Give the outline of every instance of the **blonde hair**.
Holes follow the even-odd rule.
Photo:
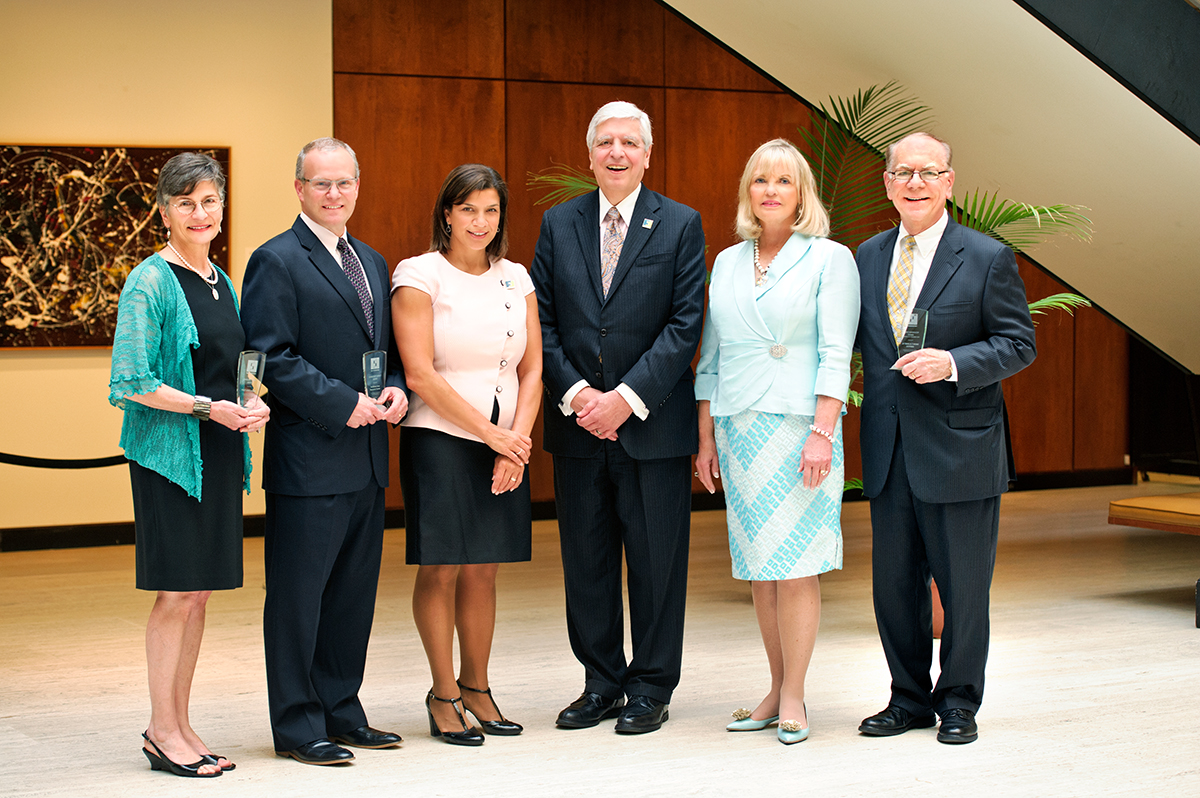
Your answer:
[[[793,231],[812,236],[828,236],[830,229],[829,217],[817,194],[815,180],[808,164],[796,147],[789,140],[778,138],[767,142],[758,147],[748,160],[739,185],[736,224],[736,234],[744,240],[754,240],[762,235],[762,225],[754,214],[749,194],[750,186],[756,176],[770,174],[787,174],[793,176],[799,190],[797,217],[791,227]]]

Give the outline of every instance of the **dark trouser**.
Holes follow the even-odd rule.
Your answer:
[[[368,723],[357,694],[363,679],[368,641],[371,633],[381,556],[384,521],[384,492],[372,478],[367,487],[355,493],[304,498],[267,492],[265,528],[266,597],[264,607],[264,638],[269,707],[276,751],[290,750],[314,740],[343,733]]]
[[[632,460],[618,442],[605,441],[601,453],[593,458],[554,457],[555,490],[565,583],[568,633],[574,654],[585,667],[585,689],[610,699],[640,694],[667,704],[680,678],[685,608],[690,521],[691,457]],[[626,556],[633,656],[627,665],[624,654],[621,567],[622,548]]]
[[[956,707],[977,711],[982,701],[989,636],[989,594],[996,553],[1000,496],[958,503],[924,503],[912,495],[901,445],[897,440],[886,484],[878,496],[870,500],[873,535],[873,596],[878,629],[892,677],[891,702],[919,716]],[[946,617],[940,645],[940,673],[936,686],[931,688],[932,628],[930,576],[937,582]]]

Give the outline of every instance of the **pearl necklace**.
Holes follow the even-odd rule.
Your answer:
[[[211,279],[203,275],[200,271],[190,264],[172,244],[168,240],[167,245],[171,250],[182,262],[184,266],[195,273],[208,284],[214,300],[219,300],[219,295],[216,286],[218,279],[216,269],[209,263],[211,274]]]
[[[761,286],[765,283],[768,271],[770,267],[770,263],[765,267],[761,265],[760,260],[759,240],[755,239],[753,243],[753,260],[755,272],[755,287]]]

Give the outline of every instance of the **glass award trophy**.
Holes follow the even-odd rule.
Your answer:
[[[375,350],[364,353],[363,361],[364,392],[369,398],[377,400],[383,391],[387,360],[387,352],[382,350]]]
[[[924,348],[928,318],[928,311],[924,309],[914,309],[910,316],[906,327],[897,346],[898,350],[898,359],[910,353]],[[894,364],[892,370],[898,369]]]
[[[238,404],[244,408],[251,403],[253,397],[261,396],[262,390],[262,376],[265,370],[265,353],[255,350],[248,350],[240,353],[238,362],[237,375]]]

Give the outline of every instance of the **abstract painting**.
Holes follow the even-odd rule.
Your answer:
[[[172,156],[184,151],[199,151],[215,157],[228,176],[230,148],[73,147],[0,145],[0,347],[109,346],[115,327],[119,294],[129,271],[166,242],[154,195],[159,168]],[[228,271],[229,199],[227,192],[223,230],[211,246],[211,259]]]

